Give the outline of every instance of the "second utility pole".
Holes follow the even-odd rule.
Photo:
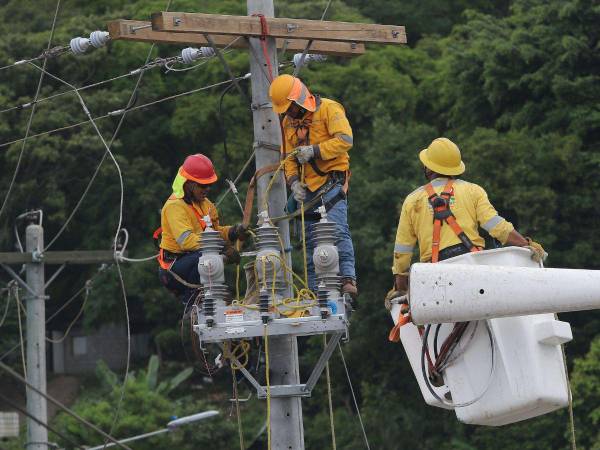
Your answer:
[[[280,157],[281,134],[278,118],[273,111],[268,93],[270,81],[265,75],[269,70],[259,38],[250,38],[250,58],[254,136],[256,155],[256,169],[258,170],[268,165],[279,163]],[[304,450],[304,444],[301,397],[277,397],[271,399],[271,413],[269,419],[271,423],[272,448],[280,450]],[[270,383],[280,385],[291,385],[300,383],[298,356],[297,338],[293,336],[269,336]],[[284,177],[280,175],[280,179],[275,181],[269,195],[269,217],[283,216],[287,198]],[[274,17],[273,0],[247,0],[247,15],[262,14],[266,17]],[[276,77],[278,73],[278,64],[275,39],[266,36],[267,52],[273,72],[271,76]],[[264,198],[270,177],[265,175],[257,180],[257,203],[259,210],[264,203]],[[280,221],[278,227],[285,249],[290,248],[289,221]],[[287,262],[291,267],[291,255],[286,253]]]
[[[29,224],[26,228],[26,251],[33,255],[33,262],[26,264],[26,281],[32,292],[27,292],[26,309],[27,314],[26,321],[27,345],[27,381],[44,393],[46,392],[46,357],[45,334],[45,288],[44,265],[41,254],[44,247],[42,226],[37,224]],[[48,449],[48,430],[33,419],[28,419],[27,449],[44,450]],[[43,423],[47,423],[47,409],[46,398],[27,387],[26,392],[27,402],[27,411]]]

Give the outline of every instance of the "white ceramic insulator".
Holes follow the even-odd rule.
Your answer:
[[[91,44],[90,39],[85,38],[81,37],[78,37],[71,39],[70,44],[71,51],[76,55],[82,55],[87,51]]]
[[[304,60],[303,65],[306,65],[310,62],[322,62],[327,60],[327,56],[326,55],[316,54],[312,54],[308,53],[307,55],[306,53]],[[296,68],[299,65],[302,57],[302,53],[296,53],[293,57],[293,64]]]
[[[206,58],[214,56],[215,52],[213,48],[209,47],[205,47],[197,48],[189,47],[182,50],[181,55],[182,59],[185,64],[191,64],[196,60],[202,58]]]
[[[213,283],[224,283],[224,266],[223,257],[219,254],[207,254],[209,255],[204,255],[199,259],[198,266],[198,271],[200,275],[200,283],[209,285]]]
[[[105,31],[95,31],[90,34],[90,39],[89,39],[91,43],[95,48],[99,48],[105,46],[108,41],[109,41],[110,37],[109,33]]]
[[[336,275],[339,271],[339,256],[337,248],[335,245],[321,245],[316,247],[313,253],[313,260],[315,267],[315,273],[318,275],[322,275],[330,273]]]

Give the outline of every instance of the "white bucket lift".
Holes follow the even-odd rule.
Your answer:
[[[452,322],[471,321],[453,353],[455,359],[443,372],[444,386],[434,387],[424,377],[423,340],[415,324],[409,323],[400,328],[400,338],[427,404],[454,409],[458,419],[464,423],[497,426],[513,423],[547,413],[568,405],[569,392],[560,344],[572,340],[570,324],[555,319],[553,312],[600,308],[600,271],[561,269],[544,269],[530,259],[530,252],[524,248],[510,247],[462,255],[436,264],[413,264],[410,274],[409,302],[413,322],[421,325],[432,324],[426,341],[433,357],[435,329],[440,344],[454,327]],[[395,304],[391,312],[394,322],[398,317],[400,306]]]

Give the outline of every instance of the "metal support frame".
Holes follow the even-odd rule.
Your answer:
[[[247,95],[242,89],[240,85],[236,76],[234,75],[232,70],[219,49],[212,38],[209,34],[203,34],[209,44],[213,49],[215,53],[224,67],[239,93],[247,100],[250,101]]]

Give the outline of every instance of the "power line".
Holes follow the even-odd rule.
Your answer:
[[[0,393],[0,399],[5,403],[27,417],[33,420],[37,423],[50,431],[71,445],[75,448],[79,449],[84,448],[73,441],[57,430],[46,423],[42,421],[27,411],[19,406],[14,402]],[[59,446],[52,445],[57,448]]]
[[[141,105],[135,106],[130,108],[113,111],[104,115],[93,118],[94,121],[116,116],[122,116],[126,113],[146,108],[167,101],[199,92],[230,83],[230,79],[201,87],[170,96]],[[77,127],[92,122],[88,119],[77,123],[54,129],[35,134],[28,137],[30,139]],[[5,147],[22,141],[25,139],[23,138],[0,144],[0,148]],[[236,78],[238,81],[250,78],[250,73]]]
[[[47,50],[43,51],[40,55],[32,58],[19,60],[7,65],[0,67],[0,71],[13,67],[36,61],[42,59],[50,58],[60,56],[67,53],[71,52],[70,46],[57,46],[53,48],[49,48],[48,46]]]
[[[351,392],[354,404],[356,409],[360,424],[363,436],[366,444],[367,450],[370,450],[370,446],[362,419],[359,406],[357,401],[351,380],[342,349],[340,344],[338,341],[338,346],[343,364],[348,382]]]
[[[0,208],[0,218],[6,205],[11,193],[19,170],[31,127],[35,110],[35,104],[34,104],[31,111],[28,122],[24,139],[14,172],[5,197],[1,207]],[[50,34],[46,51],[46,54],[50,49],[54,33],[61,0],[58,0],[57,3],[53,20]],[[44,72],[41,71],[34,99],[35,102],[39,96],[44,76]],[[44,56],[43,69],[44,71],[47,66],[48,56]],[[28,64],[33,64],[30,60]]]
[[[122,448],[128,450],[133,450],[125,445],[120,443],[113,437],[82,417],[66,406],[51,396],[38,389],[4,363],[0,361],[0,368],[33,391],[42,396],[66,413],[89,428],[95,431],[113,443]]]

